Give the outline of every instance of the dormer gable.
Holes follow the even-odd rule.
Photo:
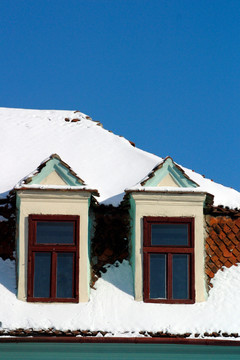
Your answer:
[[[69,165],[62,161],[59,155],[53,153],[49,158],[39,165],[38,169],[32,174],[34,175],[29,176],[22,181],[21,185],[25,184],[30,185],[38,185],[55,186],[53,185],[60,186],[84,186],[85,184],[83,180],[77,176],[75,172],[71,169]]]
[[[189,178],[180,166],[175,163],[172,158],[168,156],[164,160],[161,164],[157,165],[148,175],[146,179],[141,182],[141,186],[148,187],[190,187],[195,188],[199,186],[199,185]]]

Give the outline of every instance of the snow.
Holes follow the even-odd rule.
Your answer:
[[[123,198],[125,189],[136,190],[168,192],[202,192],[214,195],[214,205],[222,205],[231,208],[240,208],[240,193],[235,190],[216,183],[191,170],[181,166],[187,175],[200,186],[196,188],[152,187],[143,187],[139,184],[162,159],[132,146],[129,141],[104,129],[86,115],[72,111],[10,109],[0,108],[0,120],[1,142],[0,150],[1,166],[0,191],[0,198],[4,198],[15,185],[21,187],[21,179],[35,172],[40,163],[52,154],[58,154],[87,185],[77,187],[42,185],[23,185],[30,188],[67,190],[96,189],[100,194],[99,201],[108,204],[118,205]],[[95,289],[91,289],[90,301],[86,303],[70,304],[46,304],[22,302],[16,298],[15,262],[9,260],[3,261],[0,257],[0,329],[13,330],[19,328],[39,330],[53,328],[60,330],[75,330],[106,331],[108,336],[142,336],[139,331],[154,332],[161,331],[176,334],[189,333],[202,335],[206,332],[238,333],[240,328],[240,281],[240,265],[218,271],[213,280],[213,285],[206,302],[189,305],[178,304],[153,304],[134,301],[132,269],[127,260],[107,267],[107,271],[95,284]],[[71,122],[72,118],[80,121]]]
[[[85,186],[79,185],[81,186],[60,185],[49,185],[39,184],[35,184],[27,185],[29,184],[24,184],[21,182],[15,186],[15,189],[23,189],[21,188],[30,189],[38,189],[53,190],[51,189],[58,190],[79,190],[92,191],[95,190],[88,187],[89,186]]]
[[[132,268],[125,259],[122,264],[109,265],[106,272],[98,280],[95,285],[96,289],[91,289],[90,301],[87,303],[69,304],[42,304],[22,302],[16,298],[15,281],[15,265],[14,261],[0,259],[0,329],[11,330],[19,328],[27,329],[32,328],[36,330],[52,328],[60,330],[75,330],[106,331],[108,336],[141,336],[140,331],[154,332],[161,331],[175,334],[190,333],[204,336],[204,332],[238,333],[240,326],[240,284],[239,280],[240,274],[240,266],[234,266],[218,271],[213,280],[213,287],[210,291],[206,302],[190,305],[178,304],[153,304],[134,301],[133,294],[133,287]]]
[[[87,186],[100,192],[100,202],[117,204],[122,198],[125,188],[135,183],[149,172],[159,160],[158,157],[133,147],[129,141],[106,130],[80,112],[48,110],[29,110],[0,108],[0,117],[1,145],[0,149],[1,171],[5,176],[0,179],[0,194],[13,188],[18,182],[36,169],[43,160],[55,153],[75,171],[79,177],[83,179]],[[73,119],[79,119],[79,122],[66,122],[64,118]],[[14,144],[11,151],[10,144]]]
[[[125,190],[128,191],[135,191],[154,192],[158,192],[163,193],[167,192],[180,193],[205,193],[201,187],[194,188],[190,187],[185,187],[181,188],[179,187],[165,186],[157,187],[151,186],[146,187],[146,186],[137,185],[128,189]]]
[[[214,205],[220,205],[227,206],[232,209],[239,208],[240,208],[240,192],[237,191],[229,187],[226,187],[211,180],[203,177],[203,176],[193,171],[183,167],[182,168],[188,176],[200,186],[199,189],[200,189],[213,195],[214,195]]]
[[[116,135],[104,129],[96,122],[81,112],[52,110],[32,110],[0,108],[0,123],[1,141],[0,152],[2,176],[0,180],[0,197],[13,188],[18,182],[36,169],[42,161],[52,154],[57,153],[63,161],[67,163],[86,184],[88,188],[97,189],[100,194],[99,201],[108,204],[118,205],[122,199],[126,188],[130,188],[141,181],[156,165],[162,162],[161,158],[134,147],[124,138]],[[240,208],[240,192],[216,183],[188,169],[183,168],[189,177],[200,185],[199,191],[207,192],[214,195],[214,205],[221,205],[233,208]],[[74,118],[80,121],[71,122]]]

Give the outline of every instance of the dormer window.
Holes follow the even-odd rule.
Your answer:
[[[132,253],[131,261],[133,265],[135,300],[157,303],[184,303],[189,304],[206,300],[207,296],[204,268],[204,207],[206,202],[212,202],[212,196],[199,189],[199,185],[186,174],[183,169],[170,158],[169,156],[157,166],[138,184],[131,189],[127,189],[130,205],[130,214],[132,222]]]
[[[78,301],[78,270],[79,246],[78,242],[79,236],[79,216],[67,216],[29,215],[29,222],[28,271],[28,301],[57,302]]]
[[[177,218],[155,217],[144,217],[144,238],[143,242],[144,266],[144,301],[149,302],[174,303],[194,303],[194,250],[194,218]]]
[[[34,171],[29,176],[25,178],[15,187],[17,194],[18,219],[17,256],[18,265],[17,269],[18,299],[25,301],[42,302],[85,302],[89,300],[89,275],[90,271],[89,256],[89,210],[92,194],[99,196],[96,190],[88,188],[84,182],[57,154],[53,154]]]

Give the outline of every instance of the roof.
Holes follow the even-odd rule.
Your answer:
[[[81,178],[72,170],[70,166],[63,161],[57,154],[52,154],[49,158],[43,161],[38,167],[38,168],[21,180],[19,182],[14,188],[16,190],[25,190],[29,189],[36,190],[49,190],[68,191],[89,192],[96,196],[99,196],[98,190],[89,188]],[[52,180],[52,184],[46,183],[46,179],[53,173],[55,173],[60,181],[60,184],[56,185],[56,181]]]
[[[77,175],[70,167],[69,165],[62,161],[62,160],[59,155],[55,154],[52,154],[48,159],[44,160],[32,174],[30,174],[20,181],[19,186],[23,185],[24,184],[28,184],[32,182],[33,177],[41,173],[42,169],[47,166],[50,161],[53,160],[58,160],[56,161],[65,168],[69,170],[69,172],[77,181],[79,185],[86,185],[83,180],[79,177]]]
[[[78,111],[40,110],[33,110],[0,108],[1,140],[0,154],[1,162],[1,171],[4,175],[0,180],[0,196],[9,191],[22,179],[33,172],[43,161],[53,154],[58,154],[79,178],[84,180],[89,188],[98,190],[100,194],[99,201],[117,206],[122,199],[126,188],[130,188],[146,177],[154,168],[162,163],[163,159],[159,157],[134,147],[128,140],[103,128],[100,122],[94,121],[88,116]],[[240,207],[240,192],[216,183],[188,169],[178,165],[192,181],[199,184],[201,191],[214,195],[214,205],[220,205],[227,206],[232,209]],[[9,145],[14,143],[14,147]]]
[[[240,193],[234,190],[214,182],[172,161],[180,174],[187,179],[184,187],[147,186],[147,181],[152,178],[170,158],[163,159],[134,147],[129,141],[104,129],[99,122],[93,121],[90,117],[79,112],[69,111],[8,109],[2,108],[0,112],[2,143],[0,148],[1,166],[0,192],[2,196],[17,184],[18,188],[51,189],[51,185],[46,186],[32,181],[47,167],[51,160],[58,160],[69,172],[69,182],[72,176],[77,180],[73,185],[53,187],[59,190],[77,190],[92,191],[96,188],[100,194],[100,202],[117,205],[123,198],[124,192],[141,191],[172,193],[182,194],[186,193],[213,194],[215,207],[210,206],[205,210],[216,214],[231,215],[235,226],[240,212],[233,209],[240,208]],[[128,261],[107,266],[106,272],[96,281],[88,303],[68,304],[55,304],[25,303],[16,298],[15,261],[0,259],[0,333],[16,334],[49,333],[57,335],[57,332],[81,336],[85,334],[94,334],[98,336],[152,336],[153,334],[190,336],[216,336],[222,338],[226,336],[240,337],[239,331],[240,327],[239,286],[240,266],[234,266],[218,271],[211,281],[214,285],[210,290],[207,301],[190,305],[178,304],[153,304],[134,301],[133,292],[133,278],[132,269]],[[232,260],[235,265],[239,258],[239,252],[231,254],[222,248],[222,262]],[[217,231],[209,227],[208,245],[218,251],[212,239]],[[235,322],[232,322],[232,309],[234,309]],[[208,277],[214,273],[213,264]],[[237,225],[234,235],[240,230]],[[15,148],[9,145],[15,143]]]
[[[145,179],[140,182],[140,185],[144,187],[148,182],[149,184],[149,180],[154,178],[159,170],[163,169],[164,165],[165,166],[168,168],[168,172],[171,168],[175,168],[175,173],[178,171],[182,177],[189,181],[189,182],[185,184],[181,184],[182,186],[185,185],[184,187],[190,186],[188,187],[193,187],[200,186],[195,182],[190,179],[190,178],[184,171],[181,167],[176,164],[170,156],[168,156],[159,164],[147,175]],[[173,173],[173,177],[175,175],[176,178],[176,175],[178,175]]]
[[[46,159],[52,154],[57,153],[90,188],[99,190],[100,195],[100,202],[106,202],[116,204],[122,199],[125,188],[142,178],[159,162],[159,158],[132,146],[129,141],[102,128],[99,122],[94,121],[88,116],[79,112],[72,111],[38,110],[8,109],[0,108],[0,119],[2,139],[0,150],[1,166],[1,173],[5,174],[0,180],[0,195],[10,190],[22,179],[32,172]],[[14,142],[14,147],[9,146]]]

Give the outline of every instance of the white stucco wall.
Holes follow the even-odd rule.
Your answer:
[[[131,194],[135,202],[136,208],[135,226],[135,267],[134,271],[135,283],[135,299],[139,301],[143,301],[143,216],[181,217],[190,217],[194,218],[195,226],[194,241],[195,263],[195,301],[200,302],[205,301],[207,296],[204,266],[204,228],[203,205],[206,195],[202,193],[181,193],[176,194],[172,193],[162,194],[143,192],[136,192]]]
[[[27,300],[27,275],[28,253],[28,217],[30,214],[55,215],[79,215],[80,219],[79,252],[80,256],[79,265],[79,301],[82,302],[88,301],[89,297],[89,265],[88,242],[88,213],[90,193],[81,191],[46,191],[42,190],[38,191],[31,190],[21,190],[17,191],[19,199],[19,217],[17,233],[18,233],[18,294],[17,292],[18,299],[25,301]]]

